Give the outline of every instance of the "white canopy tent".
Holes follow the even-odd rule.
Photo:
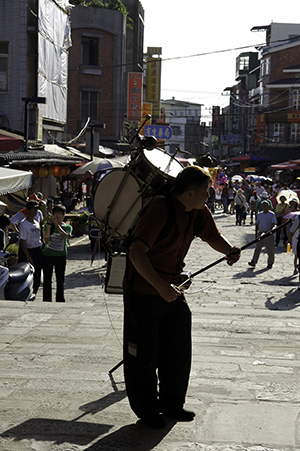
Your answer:
[[[24,171],[13,169],[0,167],[0,197],[10,193],[14,193],[21,190],[28,189],[32,184],[32,173],[29,171]]]

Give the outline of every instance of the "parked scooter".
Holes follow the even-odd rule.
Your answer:
[[[0,300],[6,300],[27,301],[34,300],[35,297],[33,293],[33,280],[34,268],[30,263],[24,262],[17,263],[10,267],[5,267],[5,263],[12,255],[4,251],[0,251]]]

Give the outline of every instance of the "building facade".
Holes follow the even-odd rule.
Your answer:
[[[201,117],[201,110],[202,104],[198,104],[194,103],[177,100],[173,97],[172,99],[161,101],[162,115],[162,119],[165,124],[170,126],[172,130],[172,137],[168,141],[169,152],[173,154],[179,149],[188,152],[193,155],[199,155],[206,152],[205,135],[205,125],[200,123]]]
[[[143,20],[143,10],[138,0],[122,2],[128,7],[128,12],[134,16],[130,23],[120,11],[102,8],[76,6],[71,12],[72,46],[70,51],[69,68],[68,117],[67,131],[70,137],[76,136],[84,127],[89,119],[89,125],[100,124],[100,144],[112,146],[122,140],[124,119],[126,115],[127,105],[127,80],[128,72],[142,72]]]
[[[68,50],[71,44],[70,36],[69,13],[71,6],[67,0],[54,1],[50,0],[16,0],[12,2],[8,0],[3,0],[0,5],[0,126],[26,134],[25,129],[29,139],[47,141],[49,132],[56,136],[63,132],[66,119],[67,91],[68,83],[67,76]]]

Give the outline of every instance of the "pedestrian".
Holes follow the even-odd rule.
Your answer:
[[[300,226],[299,215],[297,215],[293,222],[292,226],[290,228],[288,235],[288,244],[291,244],[292,251],[294,255],[294,270],[293,274],[295,275],[298,274],[299,270],[300,248],[300,239],[299,230]]]
[[[19,253],[19,262],[28,262],[32,264],[34,268],[34,272],[33,293],[36,294],[40,285],[42,265],[42,245],[39,222],[35,219],[40,204],[36,201],[30,201],[26,203],[27,217],[22,220],[19,225],[19,236],[20,240]]]
[[[279,226],[282,224],[284,215],[286,210],[289,205],[288,205],[286,197],[283,195],[279,197],[280,202],[276,205],[275,210],[275,214],[277,222],[277,226]],[[275,246],[278,247],[280,239],[281,234],[281,230],[278,230],[276,234]],[[286,229],[284,226],[283,231],[283,242],[284,246],[286,245],[287,239]]]
[[[148,207],[139,222],[133,236],[124,281],[124,371],[127,393],[132,410],[146,425],[162,429],[166,424],[161,413],[180,421],[193,421],[195,413],[184,409],[185,399],[188,384],[191,362],[191,313],[182,291],[177,288],[180,283],[176,281],[184,266],[184,258],[195,235],[207,242],[212,248],[226,255],[229,264],[233,264],[239,259],[240,249],[234,247],[221,235],[209,210],[205,204],[208,197],[211,180],[209,173],[197,166],[188,166],[176,176],[174,190],[169,196],[157,200]]]
[[[272,211],[273,211],[273,206],[268,194],[267,191],[263,191],[259,196],[260,198],[258,202],[256,204],[256,217],[259,212],[263,211],[262,204],[262,203],[265,199],[268,203],[269,205],[269,210]]]
[[[260,237],[265,233],[270,231],[275,227],[277,222],[275,214],[269,210],[269,204],[266,199],[262,203],[263,212],[258,213],[256,223],[256,238]],[[257,242],[254,253],[252,259],[248,264],[254,268],[257,263],[263,246],[267,247],[266,248],[268,257],[267,266],[268,269],[271,269],[274,263],[275,249],[274,239],[273,235],[271,235],[264,239]]]
[[[250,216],[250,223],[251,225],[256,222],[256,206],[257,202],[261,199],[257,196],[256,190],[253,190],[252,195],[250,198],[249,202]],[[253,220],[254,217],[254,222]]]
[[[234,200],[236,215],[236,225],[240,225],[239,226],[242,224],[243,214],[245,210],[245,207],[246,199],[244,195],[244,193],[242,189],[239,189],[236,194]]]
[[[232,181],[229,182],[228,191],[228,200],[229,214],[234,214],[234,204],[235,190]]]
[[[228,213],[228,193],[229,195],[228,188],[228,183],[225,183],[222,190],[221,194],[221,198],[223,206],[223,213]]]
[[[64,286],[67,252],[67,241],[72,232],[72,226],[63,222],[64,217],[67,209],[62,205],[56,205],[53,210],[53,216],[48,217],[48,220],[44,227],[43,236],[45,246],[43,252],[43,273],[44,277],[43,290],[43,302],[52,302],[52,281],[53,269],[55,270],[56,280],[56,302],[65,302],[64,291]]]
[[[7,232],[10,225],[10,221],[9,216],[8,216],[5,214],[1,215],[0,216],[0,251],[4,251],[8,243]]]
[[[18,236],[19,232],[19,224],[26,218],[28,214],[27,210],[25,205],[25,208],[23,208],[18,212],[15,214],[10,218],[11,226],[14,231]],[[40,209],[40,200],[36,194],[32,194],[28,199],[28,202],[33,201],[38,203],[38,208],[36,214],[35,220],[41,225],[43,223],[44,219],[43,213]]]

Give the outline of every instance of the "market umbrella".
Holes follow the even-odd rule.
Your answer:
[[[294,220],[295,219],[300,215],[300,211],[294,211],[289,213],[288,213],[282,217],[284,218],[282,219],[288,219],[290,218]]]
[[[280,197],[284,196],[286,199],[286,200],[288,203],[294,198],[298,199],[298,197],[297,193],[292,190],[288,189],[284,190],[281,190],[277,195],[276,199],[279,204],[280,202]]]
[[[232,182],[235,182],[237,180],[239,182],[243,182],[243,177],[239,175],[234,175],[231,179]]]
[[[114,159],[109,160],[107,159],[102,159],[96,158],[98,159],[93,159],[93,160],[86,163],[79,167],[70,174],[73,176],[80,176],[85,175],[85,173],[89,171],[93,174],[104,169],[108,169],[112,167],[123,167],[123,164],[117,161],[114,161]]]

